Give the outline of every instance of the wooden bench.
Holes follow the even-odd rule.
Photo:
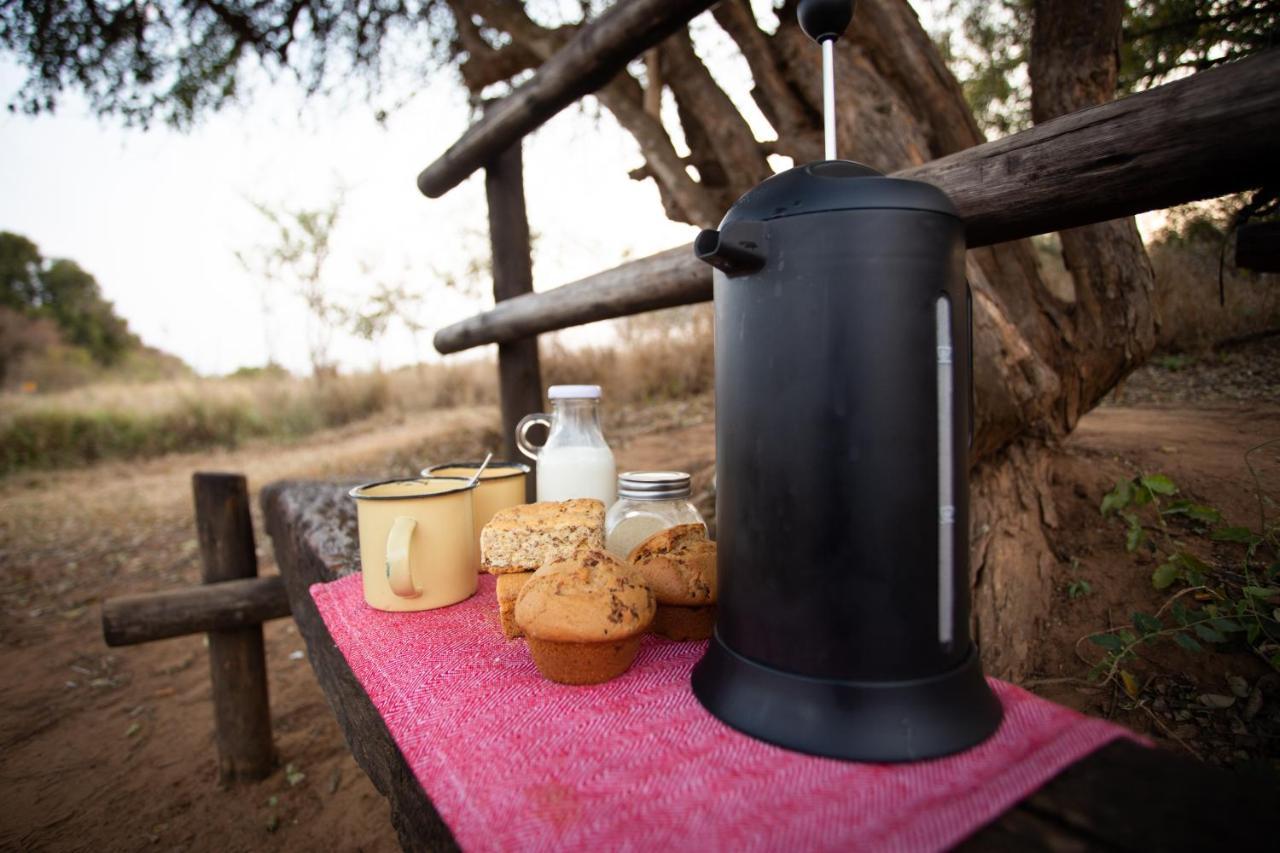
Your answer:
[[[1280,834],[1280,790],[1160,749],[1149,749],[1124,741],[1111,743],[1075,764],[967,840],[962,850],[1109,849],[1139,850],[1270,849]],[[310,662],[358,763],[390,802],[393,823],[405,850],[456,849],[452,836],[393,741],[383,721],[333,641],[308,591],[313,583],[330,581],[359,570],[355,507],[346,494],[349,484],[287,480],[269,485],[261,493],[262,506],[295,620],[307,646]]]

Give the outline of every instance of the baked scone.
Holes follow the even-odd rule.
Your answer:
[[[635,548],[629,556],[629,561],[655,595],[658,607],[650,631],[674,640],[709,639],[714,628],[717,594],[716,544],[707,539],[705,527],[700,524],[683,524],[654,534]]]
[[[656,606],[654,595],[627,565],[601,548],[580,551],[568,559],[554,561],[539,569],[520,591],[515,610],[516,623],[524,633],[535,663],[544,678],[564,684],[591,684],[609,680],[627,671],[637,654],[643,634],[653,618]]]
[[[519,592],[533,575],[533,572],[522,572],[518,573],[507,573],[498,575],[496,588],[501,624],[504,635],[509,638],[515,638],[523,636],[515,620],[515,606]]]
[[[605,507],[601,501],[593,499],[575,499],[562,502],[541,502],[510,507],[497,512],[481,531],[480,541],[483,569],[494,574],[535,571],[547,563],[567,558],[581,547],[603,549]]]

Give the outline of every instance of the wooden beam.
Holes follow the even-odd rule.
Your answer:
[[[417,180],[420,191],[431,198],[441,196],[572,103],[600,88],[624,68],[628,62],[714,4],[715,0],[619,0],[603,14],[586,24],[566,45],[543,64],[534,76],[498,102],[437,160],[422,171]]]
[[[487,343],[511,341],[549,331],[683,304],[706,301],[711,298],[711,268],[694,258],[691,244],[671,249],[542,293],[526,295],[509,300],[488,311],[441,329],[434,337],[435,348],[442,353],[456,352]]]
[[[276,763],[271,734],[262,625],[253,626],[209,631],[208,637],[220,779],[223,783],[241,779],[259,779],[269,775]],[[193,475],[196,522],[205,584],[257,577],[257,565],[246,478],[237,474],[197,473]]]
[[[1280,126],[1280,50],[1272,50],[1132,96],[1055,119],[1023,132],[894,175],[933,183],[948,192],[965,220],[968,245],[975,247],[1083,225],[1252,188],[1274,180],[1280,172],[1274,149]],[[512,299],[491,310],[438,331],[435,346],[443,354],[653,309],[711,300],[711,269],[694,258],[691,246],[680,246],[546,292]]]
[[[531,249],[523,182],[521,142],[517,142],[488,164],[485,171],[495,304],[533,293]],[[499,345],[498,364],[503,453],[507,460],[521,459],[515,441],[515,428],[522,416],[542,410],[542,387],[538,343],[536,336],[505,342]],[[527,499],[535,500],[535,476],[526,477]]]
[[[1276,153],[1280,130],[1280,51],[1271,50],[1122,99],[1062,116],[1023,132],[934,161],[895,176],[930,182],[946,190],[965,218],[967,244],[981,246],[1085,225],[1257,187],[1280,174]]]
[[[104,601],[102,609],[103,635],[108,646],[124,646],[208,631],[223,631],[258,625],[265,621],[290,615],[288,599],[282,578],[274,576],[248,578],[198,586],[182,590],[118,597]]]

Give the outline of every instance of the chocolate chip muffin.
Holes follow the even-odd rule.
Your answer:
[[[589,684],[607,681],[624,673],[635,659],[643,635],[653,618],[656,606],[653,594],[627,565],[602,549],[583,549],[569,558],[549,563],[533,574],[518,595],[515,611],[516,623],[524,634],[535,663],[544,677],[563,684]]]
[[[705,528],[699,524],[684,524],[665,530],[651,536],[635,548],[629,556],[629,561],[655,595],[657,603],[656,615],[650,627],[652,632],[674,640],[693,640],[708,639],[712,633],[715,620],[717,592],[716,557],[716,544],[707,539]]]

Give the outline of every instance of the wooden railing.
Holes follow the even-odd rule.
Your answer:
[[[968,246],[974,247],[1065,229],[1257,187],[1280,176],[1280,50],[1272,50],[1119,100],[1057,118],[1026,131],[894,174],[935,184],[948,193],[965,219]],[[711,269],[693,256],[691,246],[680,246],[547,291],[504,300],[493,309],[440,330],[433,339],[438,352],[451,353],[490,343],[505,343],[572,326],[711,299]]]
[[[1280,131],[1280,50],[1271,50],[1143,93],[1058,118],[1023,132],[894,174],[933,183],[947,192],[965,219],[967,244],[974,247],[1070,228],[1261,186],[1280,178],[1276,154]],[[495,308],[440,330],[433,339],[438,352],[451,353],[491,343],[499,344],[499,379],[505,453],[514,458],[513,426],[523,414],[541,407],[541,380],[536,337],[544,332],[712,299],[711,269],[694,258],[690,245],[677,247],[541,293],[533,293],[520,161],[520,139],[570,103],[604,86],[627,62],[713,4],[714,0],[630,0],[618,3],[586,25],[510,95],[489,105],[483,117],[417,178],[420,190],[430,197],[440,196],[479,168],[485,168],[494,268]]]

